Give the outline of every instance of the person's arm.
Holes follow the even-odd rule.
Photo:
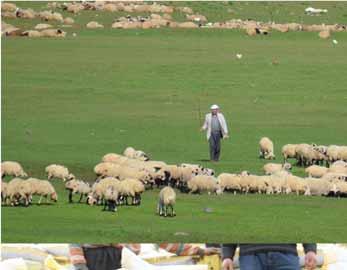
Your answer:
[[[228,138],[229,137],[228,133],[228,129],[225,118],[223,114],[218,115],[220,116],[220,119],[223,130],[225,134],[224,133],[224,137]]]
[[[75,270],[88,270],[86,259],[85,259],[83,250],[80,244],[70,244],[69,247],[69,252],[71,264],[73,265]]]
[[[203,256],[204,254],[204,249],[199,248],[201,247],[190,245],[192,244],[174,243],[175,244],[169,243],[163,243],[159,244],[159,247],[171,253],[175,253],[178,256],[187,256],[196,255]]]
[[[233,270],[233,257],[234,257],[237,246],[237,244],[223,244],[222,247],[222,264],[223,270]]]
[[[208,114],[205,116],[205,120],[203,126],[201,127],[201,131],[206,130],[208,126]]]
[[[124,246],[131,250],[133,252],[137,255],[139,255],[141,251],[141,244],[124,244]]]
[[[316,268],[317,260],[316,255],[317,249],[317,245],[315,244],[303,244],[303,246],[305,254],[305,265],[306,269],[311,270],[315,269]]]

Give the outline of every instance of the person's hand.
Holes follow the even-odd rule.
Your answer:
[[[205,255],[209,255],[220,254],[221,250],[220,252],[220,248],[214,247],[208,247],[210,248],[206,248],[205,251]]]
[[[223,260],[222,267],[223,270],[231,270],[235,269],[233,267],[233,261],[229,258],[227,258]]]
[[[310,251],[306,253],[305,258],[305,266],[307,270],[314,270],[316,267],[317,261],[316,254],[312,251]]]
[[[202,126],[200,129],[200,132],[204,131],[204,128]]]
[[[74,270],[89,270],[87,266],[85,265],[87,264],[77,264],[75,265],[74,266]]]
[[[229,137],[228,133],[227,135],[226,133],[223,137],[223,139],[228,139]]]

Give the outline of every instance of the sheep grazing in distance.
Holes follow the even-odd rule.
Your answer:
[[[327,196],[331,194],[336,195],[337,191],[338,192],[336,184],[331,182],[324,179],[314,179],[306,178],[305,187],[305,194],[303,195],[310,196],[314,196],[312,195],[319,196]]]
[[[27,30],[29,31],[25,31],[21,33],[21,36],[26,36],[30,38],[42,37],[42,36],[41,32],[34,30]]]
[[[92,189],[89,195],[88,196],[87,203],[91,205],[96,204],[94,203],[100,204],[104,200],[104,196],[107,188],[111,186],[115,189],[120,190],[120,182],[118,179],[111,177],[107,177],[102,179],[98,182],[95,182],[92,187]]]
[[[292,167],[290,163],[279,164],[273,163],[268,163],[263,166],[263,169],[266,175],[270,175],[283,170],[287,171],[291,170]]]
[[[7,176],[22,177],[26,177],[28,176],[26,172],[23,169],[20,163],[13,161],[5,161],[1,163],[1,176],[2,178],[7,175]]]
[[[61,38],[66,36],[66,32],[62,31],[64,30],[58,29],[46,29],[42,31],[41,32],[41,36],[44,37],[57,37]]]
[[[220,188],[217,183],[217,179],[214,176],[197,175],[188,181],[187,186],[190,191],[188,192],[191,193],[199,193],[202,191],[206,191],[209,193],[207,194],[216,193],[220,193]]]
[[[13,3],[1,3],[1,11],[4,12],[13,12],[17,10],[17,6]]]
[[[225,173],[223,173],[219,175],[217,179],[217,183],[220,187],[222,192],[225,191],[231,191],[235,193],[237,192],[241,192],[241,175],[235,174]]]
[[[20,185],[24,180],[20,178],[14,178],[8,182],[7,187],[7,197],[11,206],[14,206],[19,204],[20,197],[19,188]]]
[[[169,207],[171,211],[170,216],[176,216],[176,214],[173,208],[176,202],[176,194],[173,188],[172,188],[168,186],[162,189],[159,194],[159,200],[157,208],[157,211],[160,216],[164,215],[166,218],[168,214],[168,211]]]
[[[34,28],[34,29],[38,30],[49,29],[47,28],[52,28],[52,25],[48,24],[39,23],[41,24],[37,24]]]
[[[267,137],[262,137],[259,142],[260,150],[260,158],[269,159],[275,159],[274,150],[274,146],[272,141]]]
[[[66,25],[70,25],[74,24],[74,19],[70,17],[66,17],[66,19],[65,17],[63,23]]]
[[[90,184],[83,181],[74,179],[73,180],[67,181],[65,184],[65,189],[69,191],[69,203],[73,203],[73,202],[72,198],[73,194],[80,194],[80,198],[78,202],[80,203],[85,195],[87,197],[91,190]]]
[[[55,164],[51,164],[45,168],[45,171],[48,176],[48,180],[50,180],[53,178],[57,178],[63,180],[65,183],[65,181],[75,179],[75,176],[69,172],[68,168],[67,168],[64,166]]]
[[[309,177],[320,178],[325,174],[328,172],[328,168],[321,166],[315,165],[311,165],[305,169],[306,174],[307,173]]]
[[[105,155],[102,158],[102,162],[118,163],[118,161],[124,156],[117,154],[113,153],[109,153]]]
[[[127,147],[124,151],[123,154],[124,156],[129,158],[136,159],[144,161],[148,161],[150,159],[148,155],[142,151],[140,150],[135,150],[135,149],[131,147]]]
[[[89,29],[91,29],[104,28],[104,26],[95,21],[90,21],[92,22],[87,23],[86,27]]]

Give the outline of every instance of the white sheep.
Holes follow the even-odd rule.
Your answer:
[[[107,153],[109,154],[105,154],[102,158],[102,162],[105,162],[118,163],[118,162],[122,156],[123,155],[121,155],[114,153]]]
[[[88,29],[92,29],[103,28],[105,27],[101,24],[95,21],[92,21],[88,23],[87,22],[86,26]]]
[[[324,179],[320,179],[306,178],[305,187],[305,194],[303,194],[307,196],[311,195],[322,196],[327,196],[331,193],[336,194],[338,190],[337,189],[336,184]]]
[[[12,206],[17,205],[18,205],[20,198],[19,188],[20,184],[25,180],[18,178],[14,178],[8,182],[7,187],[7,196],[9,200],[9,202]]]
[[[117,164],[110,162],[102,162],[95,165],[94,169],[94,173],[98,176],[106,176],[111,173],[110,172],[119,168],[120,166]]]
[[[69,189],[69,203],[72,203],[72,195],[75,194],[80,194],[80,198],[78,202],[80,203],[82,200],[84,195],[85,196],[87,197],[91,191],[91,189],[90,184],[80,180],[76,180],[74,179],[67,182],[66,181],[65,187],[68,191]]]
[[[38,185],[40,184],[41,180],[34,178],[29,178],[29,179],[22,181],[18,186],[18,190],[20,197],[20,198],[25,200],[25,205],[28,206],[32,199],[32,196],[35,192]]]
[[[307,173],[309,177],[320,178],[325,174],[328,172],[328,168],[321,166],[315,165],[311,165],[305,169],[306,174]]]
[[[109,186],[106,189],[105,193],[104,191],[104,206],[103,211],[107,211],[105,210],[116,212],[117,210],[117,204],[119,196],[119,190],[113,186]]]
[[[46,29],[41,31],[41,36],[44,37],[64,37],[66,36],[66,32],[62,31],[64,30],[58,29]]]
[[[5,204],[6,204],[8,195],[7,190],[8,183],[1,181],[1,202]]]
[[[69,173],[69,171],[67,167],[63,166],[64,165],[50,164],[52,165],[48,165],[45,169],[45,171],[48,176],[48,180],[50,180],[53,178],[57,178],[63,180],[65,183],[65,181],[75,179],[75,176],[71,173]]]
[[[287,144],[282,147],[282,152],[281,150],[284,160],[284,162],[288,162],[286,161],[290,158],[296,158],[297,155],[296,150],[297,144]]]
[[[132,147],[128,147],[124,150],[123,154],[124,156],[129,158],[136,159],[144,161],[148,161],[149,159],[148,155],[142,151],[140,150],[136,150]]]
[[[119,192],[121,197],[120,201],[124,204],[128,205],[128,197],[132,197],[132,205],[140,205],[141,203],[141,194],[144,192],[145,188],[142,182],[137,180],[138,179],[127,178],[120,182],[120,192]]]
[[[159,200],[158,204],[157,211],[160,216],[164,215],[165,217],[168,215],[168,211],[169,207],[171,210],[170,216],[176,216],[176,214],[173,208],[176,202],[176,194],[173,188],[172,188],[168,186],[162,189],[159,194]]]
[[[332,163],[338,160],[339,160],[339,146],[335,145],[332,145],[328,146],[326,154],[327,156],[327,160],[328,158],[329,163]]]
[[[340,147],[339,148],[338,155],[338,159],[340,160],[347,161],[347,146],[342,146]]]
[[[200,193],[202,191],[207,191],[209,195],[212,191],[212,193],[217,193],[217,190],[220,190],[220,188],[217,183],[217,179],[215,177],[211,176],[202,175],[199,175],[195,176],[188,181],[187,186],[190,191],[189,193],[193,193],[196,192]]]
[[[224,190],[236,192],[241,192],[242,188],[241,187],[241,175],[235,174],[225,173],[221,173],[217,178],[217,182],[221,189],[221,191],[225,191]]]
[[[274,148],[273,142],[267,137],[262,137],[259,142],[260,152],[260,157],[266,159],[275,159]]]
[[[26,172],[23,169],[20,163],[13,161],[5,161],[1,163],[1,176],[2,178],[7,175],[9,176],[22,177],[26,177],[28,176]]]
[[[107,188],[111,186],[118,190],[119,192],[120,188],[120,182],[118,179],[111,177],[107,177],[102,179],[98,182],[95,182],[92,187],[92,190],[88,196],[88,204],[93,205],[91,204],[97,203],[101,203],[104,198],[104,194],[105,194]]]
[[[266,175],[270,175],[276,173],[276,172],[286,170],[284,171],[289,171],[292,167],[290,163],[279,164],[273,163],[268,163],[263,166],[263,169]]]

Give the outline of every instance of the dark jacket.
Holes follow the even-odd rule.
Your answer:
[[[223,244],[222,247],[222,255],[223,259],[225,258],[229,258],[233,259],[237,246],[241,247],[240,248],[240,256],[246,255],[250,255],[258,253],[275,252],[290,253],[296,255],[297,255],[297,245],[295,244],[238,244]],[[304,249],[305,253],[312,251],[316,253],[316,244],[303,244]]]

